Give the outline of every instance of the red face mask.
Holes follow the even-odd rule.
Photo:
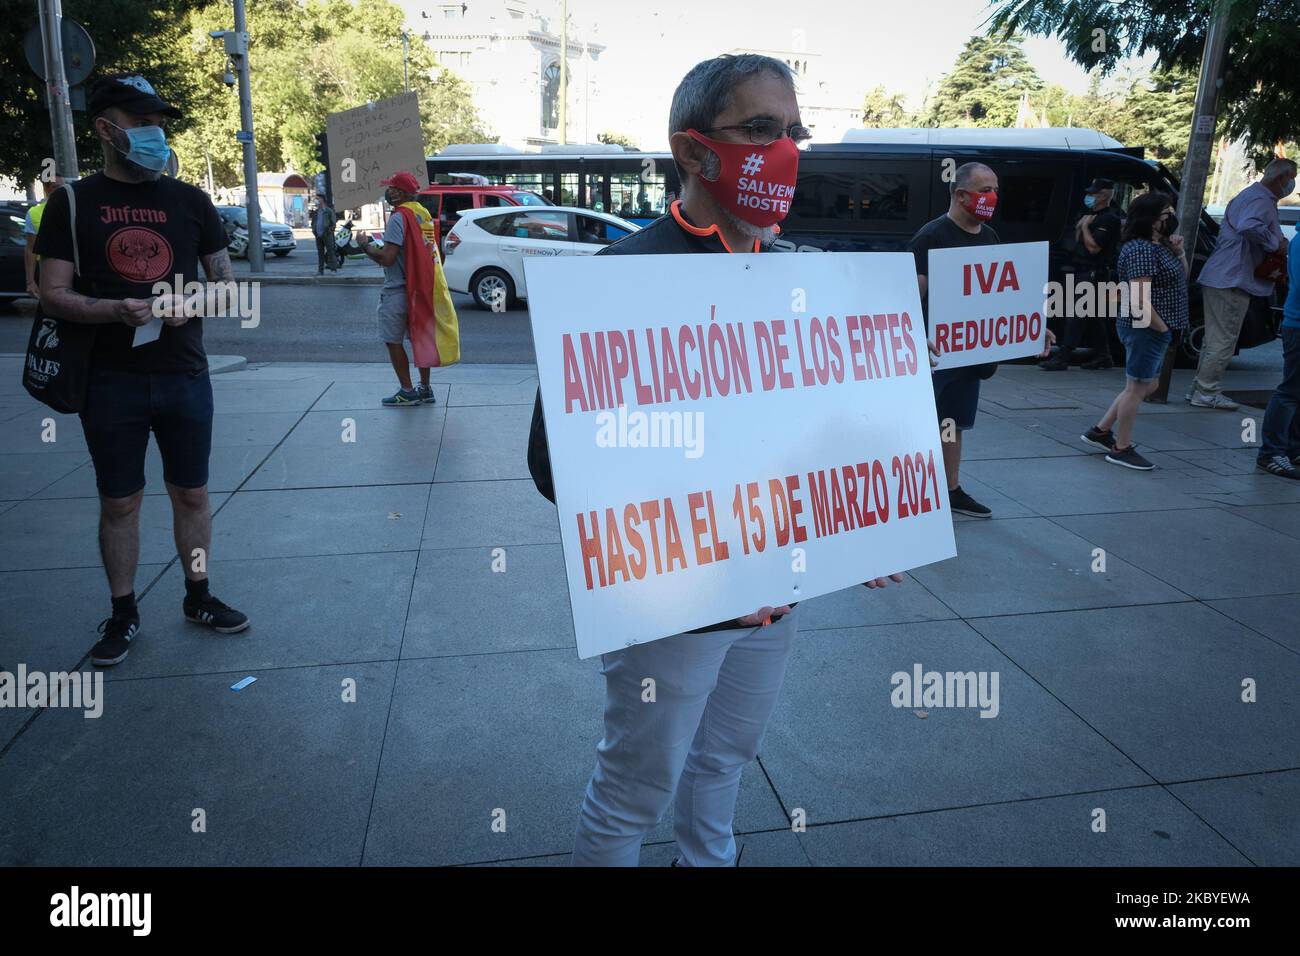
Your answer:
[[[706,137],[692,129],[687,131],[688,135],[717,154],[722,165],[717,180],[699,177],[700,183],[722,207],[744,221],[759,227],[769,227],[782,221],[789,212],[796,185],[799,149],[791,138],[783,137],[766,146],[721,141]]]
[[[984,221],[991,219],[994,214],[999,195],[995,192],[970,193],[968,192],[965,199],[960,201],[960,205],[969,213]]]

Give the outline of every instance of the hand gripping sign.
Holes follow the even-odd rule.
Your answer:
[[[987,363],[1040,354],[1045,347],[1048,256],[1048,242],[1029,242],[929,250],[928,265],[929,338],[939,351],[938,368],[943,369]]]
[[[914,268],[906,253],[848,253],[816,256],[766,254],[574,257],[526,261],[526,281],[578,654],[584,658],[859,584],[873,578],[951,557],[955,548]]]

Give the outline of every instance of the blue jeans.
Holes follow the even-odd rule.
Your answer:
[[[1284,327],[1279,331],[1283,344],[1283,374],[1282,381],[1269,402],[1262,423],[1262,440],[1259,459],[1265,461],[1276,455],[1293,455],[1300,452],[1300,328]]]
[[[641,841],[673,804],[675,833],[682,866],[727,866],[735,864],[736,850],[732,824],[742,768],[755,758],[779,694],[796,630],[795,611],[767,626],[692,634],[684,633],[602,655],[602,672],[606,679],[604,735],[597,747],[597,762],[582,805],[572,862],[576,866],[638,866]],[[644,679],[654,678],[655,701],[644,701]]]

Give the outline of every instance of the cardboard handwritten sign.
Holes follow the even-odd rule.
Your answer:
[[[568,257],[525,261],[531,318],[578,652],[583,658],[852,586],[875,577],[952,557],[955,549],[915,273],[907,253],[795,255],[768,254]]]
[[[928,266],[929,337],[939,351],[938,368],[951,368],[1002,361],[1041,353],[1045,347],[1048,258],[1048,242],[1029,242],[929,250]]]
[[[327,119],[331,187],[335,208],[342,210],[377,202],[383,191],[380,181],[399,171],[411,172],[422,186],[428,184],[426,160],[420,123],[417,93],[411,92],[341,112],[330,114]]]

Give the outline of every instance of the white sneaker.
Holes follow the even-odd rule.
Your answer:
[[[1199,391],[1195,391],[1188,400],[1193,407],[1224,410],[1237,410],[1240,406],[1220,393],[1209,394]]]

